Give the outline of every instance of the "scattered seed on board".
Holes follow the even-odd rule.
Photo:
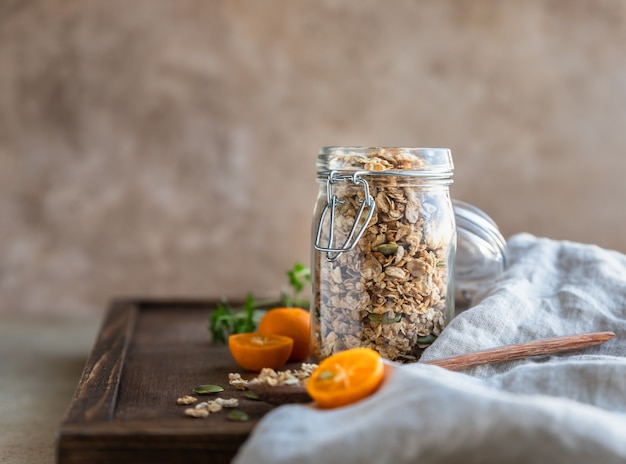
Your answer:
[[[204,401],[197,404],[193,408],[189,408],[184,411],[185,415],[198,418],[205,418],[212,414],[219,412],[224,408],[235,408],[239,406],[239,402],[237,398],[218,398],[214,400]]]
[[[232,410],[234,411],[230,411],[227,415],[227,419],[232,421],[236,421],[243,422],[250,420],[248,414],[243,411],[239,410]]]
[[[252,383],[257,383],[266,384],[270,386],[287,385],[303,385],[316,367],[318,366],[316,364],[308,363],[302,363],[301,368],[292,370],[277,371],[267,368],[262,369],[258,376],[251,380]]]
[[[229,384],[238,390],[242,390],[242,391],[247,389],[248,380],[242,378],[240,374],[238,373],[229,373],[228,378],[229,376]]]
[[[218,398],[214,401],[219,404],[225,408],[234,408],[239,406],[239,402],[237,398],[227,398],[229,399],[222,398]]]
[[[194,393],[201,395],[205,395],[210,394],[219,393],[224,391],[224,388],[220,386],[216,385],[198,385],[200,386],[196,386],[193,390],[193,394]]]
[[[209,411],[205,409],[187,408],[184,413],[188,416],[198,418],[204,418],[208,417],[210,413]]]
[[[198,401],[195,397],[188,395],[184,395],[186,396],[181,397],[176,400],[177,404],[182,405],[187,405],[192,404]]]
[[[255,393],[251,392],[246,392],[245,397],[246,398],[253,401],[261,401],[261,399]]]

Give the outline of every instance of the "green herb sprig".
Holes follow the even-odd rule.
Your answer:
[[[226,343],[229,334],[254,332],[265,312],[262,308],[269,309],[273,307],[300,307],[308,310],[310,302],[308,298],[302,298],[302,293],[311,280],[311,270],[300,263],[296,263],[293,268],[287,271],[289,289],[281,291],[279,299],[265,301],[256,299],[251,292],[247,294],[244,306],[233,307],[226,299],[222,299],[210,314],[208,327],[214,343]]]
[[[311,270],[300,263],[296,263],[292,269],[287,271],[291,292],[281,291],[281,305],[287,307],[299,307],[307,309],[309,308],[310,302],[308,298],[303,298],[299,296],[303,291],[307,284],[310,284],[311,280]]]

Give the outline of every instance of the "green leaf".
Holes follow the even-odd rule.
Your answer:
[[[226,302],[223,301],[218,303],[215,310],[211,313],[209,321],[209,328],[211,332],[213,341],[216,342],[221,342],[225,343],[228,335],[231,331],[232,311]]]
[[[235,320],[234,333],[244,333],[253,332],[256,328],[256,324],[254,321],[254,316],[256,304],[254,297],[251,293],[248,293],[246,299],[243,311],[235,315]]]
[[[276,307],[276,305],[301,307],[308,309],[310,303],[308,298],[299,298],[298,294],[304,290],[305,285],[311,281],[311,270],[300,263],[296,263],[293,268],[287,272],[289,283],[292,288],[292,295],[282,290],[279,300],[273,300],[269,302],[263,302],[256,300],[252,293],[248,293],[243,306],[234,308],[224,299],[216,305],[215,309],[210,313],[208,328],[211,334],[213,342],[220,343],[226,343],[229,334],[254,332],[265,312],[257,309],[261,307],[266,308]]]
[[[296,294],[300,293],[304,289],[305,283],[310,282],[311,276],[310,269],[306,267],[300,263],[296,263],[293,268],[287,272],[287,277],[288,275],[290,285],[292,286]]]
[[[256,306],[256,302],[254,297],[252,293],[248,293],[246,297],[245,308],[246,313],[250,315],[251,317],[253,310],[254,310]]]

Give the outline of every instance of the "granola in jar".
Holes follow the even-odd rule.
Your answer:
[[[389,360],[400,362],[418,361],[423,349],[435,340],[454,314],[452,277],[456,239],[454,217],[449,192],[453,163],[448,149],[326,147],[321,150],[318,160],[318,179],[321,184],[313,222],[313,239],[316,247],[313,252],[312,353],[314,359],[320,360],[337,352],[356,347],[371,347]]]

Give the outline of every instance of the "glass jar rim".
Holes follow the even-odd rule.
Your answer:
[[[318,173],[333,171],[349,172],[360,171],[365,171],[372,174],[384,174],[401,173],[403,175],[447,177],[452,177],[454,168],[450,149],[446,148],[377,147],[373,146],[322,146],[318,152],[317,167]]]

